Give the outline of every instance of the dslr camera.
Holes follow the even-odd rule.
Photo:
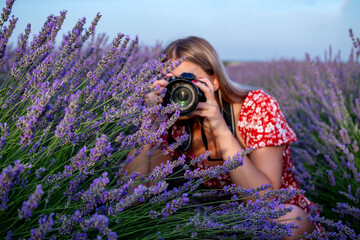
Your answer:
[[[179,77],[173,76],[167,79],[169,83],[166,87],[167,89],[163,102],[164,105],[176,103],[180,105],[182,109],[179,116],[186,116],[190,114],[194,111],[197,106],[199,102],[205,102],[206,100],[204,93],[191,81],[196,80],[195,76],[191,73],[182,73]]]

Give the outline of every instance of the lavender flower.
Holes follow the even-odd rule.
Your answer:
[[[54,28],[52,30],[49,38],[54,42],[58,32],[59,32],[64,21],[66,17],[67,11],[65,10],[60,12],[60,16],[59,16],[55,18],[55,23],[56,21]]]
[[[52,218],[54,214],[55,213],[50,213],[50,215],[45,215],[43,218],[39,219],[39,227],[34,229],[31,229],[31,236],[29,239],[31,240],[44,239],[47,232],[52,230],[52,226],[54,225],[54,222]]]
[[[53,45],[51,41],[47,41],[47,42],[43,44],[39,47],[34,49],[34,50],[29,51],[22,57],[17,65],[16,69],[12,70],[15,72],[18,72],[17,68],[22,68],[24,69],[31,65],[32,64],[38,59],[44,56],[48,51],[52,49]],[[19,73],[15,74],[18,75]]]
[[[165,178],[167,175],[172,173],[175,167],[183,165],[185,162],[185,155],[183,155],[176,160],[171,162],[169,161],[168,161],[164,164],[163,162],[160,166],[156,166],[148,178],[153,181],[157,181]]]
[[[116,233],[111,231],[108,226],[108,219],[106,216],[102,215],[94,214],[89,219],[85,220],[83,224],[82,225],[83,230],[85,231],[91,229],[97,229],[99,230],[101,234],[105,235],[109,238],[107,239],[117,239],[117,235]]]
[[[333,187],[334,186],[336,185],[336,181],[334,175],[333,176],[333,171],[331,170],[327,170],[329,181]]]
[[[22,173],[26,170],[24,165],[20,163],[20,160],[18,160],[14,162],[14,166],[10,165],[6,166],[8,167],[2,169],[2,171],[0,175],[0,191],[1,197],[0,210],[2,210],[7,209],[7,205],[6,205],[9,200],[8,197],[8,193],[12,187],[18,183],[19,183],[20,175]]]
[[[313,216],[308,216],[308,218],[311,222],[318,223],[330,230],[329,232],[319,232],[315,230],[313,233],[308,234],[304,234],[304,237],[309,238],[322,239],[326,237],[330,237],[334,239],[356,239],[360,238],[360,235],[355,233],[354,230],[350,229],[348,226],[344,225],[341,221],[337,222],[331,221],[333,220],[326,219],[317,215]]]
[[[84,202],[89,203],[93,206],[95,206],[98,202],[99,201],[102,203],[104,203],[106,199],[104,197],[104,193],[106,193],[105,186],[109,183],[109,179],[107,176],[107,172],[103,173],[101,177],[94,180],[89,189],[83,193],[81,197]]]
[[[75,179],[70,181],[69,186],[64,192],[64,196],[68,196],[74,194],[81,183],[82,183],[89,177],[88,174],[84,174],[80,172],[75,178]]]
[[[81,95],[81,91],[77,91],[76,93],[71,95],[70,97],[70,101],[69,105],[65,110],[65,116],[56,128],[55,135],[60,138],[64,137],[64,135],[69,133],[72,129],[72,123],[75,119],[76,113],[78,107],[79,101]]]
[[[85,233],[75,233],[73,234],[71,239],[74,240],[85,240],[89,239],[87,234]]]
[[[23,204],[21,210],[19,210],[19,218],[22,219],[31,217],[32,213],[32,211],[38,207],[39,203],[44,192],[41,187],[41,185],[37,185],[36,188],[35,192],[31,195],[30,195],[28,200],[23,202]]]
[[[185,206],[189,201],[188,194],[186,193],[185,192],[182,196],[176,199],[174,199],[169,203],[167,203],[165,208],[161,210],[161,215],[163,216],[163,220],[168,216],[171,214],[175,213],[177,210],[183,206]]]
[[[199,179],[195,180],[191,180],[187,182],[186,182],[181,186],[178,188],[174,187],[173,189],[169,190],[165,189],[164,191],[159,194],[155,196],[150,198],[149,202],[153,205],[157,204],[161,204],[161,203],[171,199],[174,199],[181,196],[183,193],[188,192],[192,192],[196,190],[203,182],[203,180]]]
[[[325,155],[325,158],[327,162],[328,162],[332,169],[333,170],[337,170],[338,166],[333,160],[332,161],[329,155]]]
[[[10,37],[11,36],[14,29],[17,21],[18,19],[13,16],[12,17],[10,20],[9,26],[8,27],[4,26],[1,32],[0,30],[0,44],[1,42],[0,51],[0,59],[1,57],[0,67],[0,69],[7,59],[6,57],[3,57],[5,53],[7,44]],[[1,23],[0,21],[0,25],[2,25]]]
[[[0,28],[2,28],[3,24],[7,21],[9,16],[11,12],[12,7],[15,1],[16,0],[7,0],[6,3],[6,7],[1,10],[3,10],[1,14]]]
[[[91,149],[90,150],[90,161],[93,162],[105,157],[109,157],[110,156],[112,151],[111,144],[108,137],[104,134],[103,134],[98,138],[96,140],[95,147]]]
[[[5,239],[8,240],[12,240],[13,233],[11,230],[7,232],[7,235]]]
[[[20,72],[17,68],[22,57],[23,57],[27,50],[26,49],[27,41],[29,37],[31,30],[31,24],[28,24],[25,30],[25,34],[21,34],[20,37],[19,44],[18,42],[18,47],[15,49],[16,61],[14,62],[10,71],[12,76],[16,77],[20,77]]]
[[[61,225],[58,229],[59,233],[62,234],[68,234],[72,232],[75,226],[81,223],[83,219],[83,215],[80,211],[76,209],[74,213],[70,216],[68,217],[64,215],[60,218]]]
[[[0,123],[0,128],[1,132],[0,139],[0,150],[2,150],[5,146],[6,142],[6,138],[9,134],[9,131],[7,123]]]
[[[338,213],[342,216],[349,215],[355,218],[356,219],[360,219],[360,209],[355,207],[350,206],[348,203],[337,203],[336,205],[336,209],[333,209],[333,211]]]
[[[218,176],[221,174],[225,174],[229,172],[230,170],[235,169],[243,164],[243,156],[250,152],[252,150],[251,148],[244,151],[238,153],[231,158],[233,159],[229,159],[225,161],[222,165],[218,165],[214,167],[210,167],[204,170],[196,169],[194,171],[188,170],[185,171],[184,177],[188,179],[194,178],[198,178],[200,177],[210,179]]]
[[[47,105],[51,98],[51,91],[48,80],[40,85],[39,92],[33,101],[33,105],[27,108],[27,114],[19,118],[16,123],[17,126],[23,133],[20,138],[20,144],[25,147],[31,145],[33,141],[35,133],[36,128],[40,118],[44,112]]]
[[[352,148],[354,153],[358,152],[359,150],[359,145],[357,141],[355,139],[352,144]]]
[[[69,31],[68,33],[65,37],[64,35],[64,40],[62,43],[62,47],[60,55],[62,59],[69,55],[72,51],[72,46],[76,40],[81,34],[82,30],[83,32],[83,27],[86,22],[86,18],[82,18],[81,20],[80,18],[70,33]]]
[[[57,19],[54,15],[49,15],[42,27],[40,31],[37,35],[35,35],[33,40],[30,44],[29,48],[30,52],[34,51],[42,45],[47,42],[52,44],[54,39],[50,39],[51,33],[56,27],[56,23]]]
[[[161,181],[163,182],[159,182],[153,186],[148,188],[142,185],[138,185],[133,191],[125,197],[119,200],[116,204],[115,209],[115,213],[117,213],[121,212],[130,207],[138,201],[145,201],[145,199],[153,195],[159,194],[160,193],[166,189],[168,185],[165,181]]]

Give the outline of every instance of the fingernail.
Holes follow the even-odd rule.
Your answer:
[[[193,83],[197,83],[197,81],[196,80],[192,80]]]
[[[203,77],[198,77],[198,79],[203,79]]]

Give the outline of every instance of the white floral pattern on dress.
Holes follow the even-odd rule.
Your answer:
[[[275,99],[260,90],[250,92],[243,103],[238,124],[239,130],[244,139],[247,146],[251,146],[255,149],[260,147],[269,146],[278,146],[287,143],[296,141],[296,136],[294,132],[287,123]]]

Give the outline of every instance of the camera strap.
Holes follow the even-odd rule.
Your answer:
[[[234,115],[234,111],[233,106],[232,104],[227,102],[228,101],[223,101],[223,107],[221,108],[221,112],[223,116],[224,120],[225,120],[228,126],[228,127],[234,136],[236,137],[236,131],[235,133],[236,127],[235,129]]]
[[[221,112],[226,123],[233,135],[236,137],[235,126],[233,115],[233,106],[232,104],[225,101],[224,100],[223,108],[221,108]],[[207,152],[208,150],[208,144],[205,132],[203,126],[204,117],[200,118],[201,130],[201,134],[203,143],[206,150]],[[224,159],[212,159],[209,155],[208,160],[211,161],[221,161]]]

